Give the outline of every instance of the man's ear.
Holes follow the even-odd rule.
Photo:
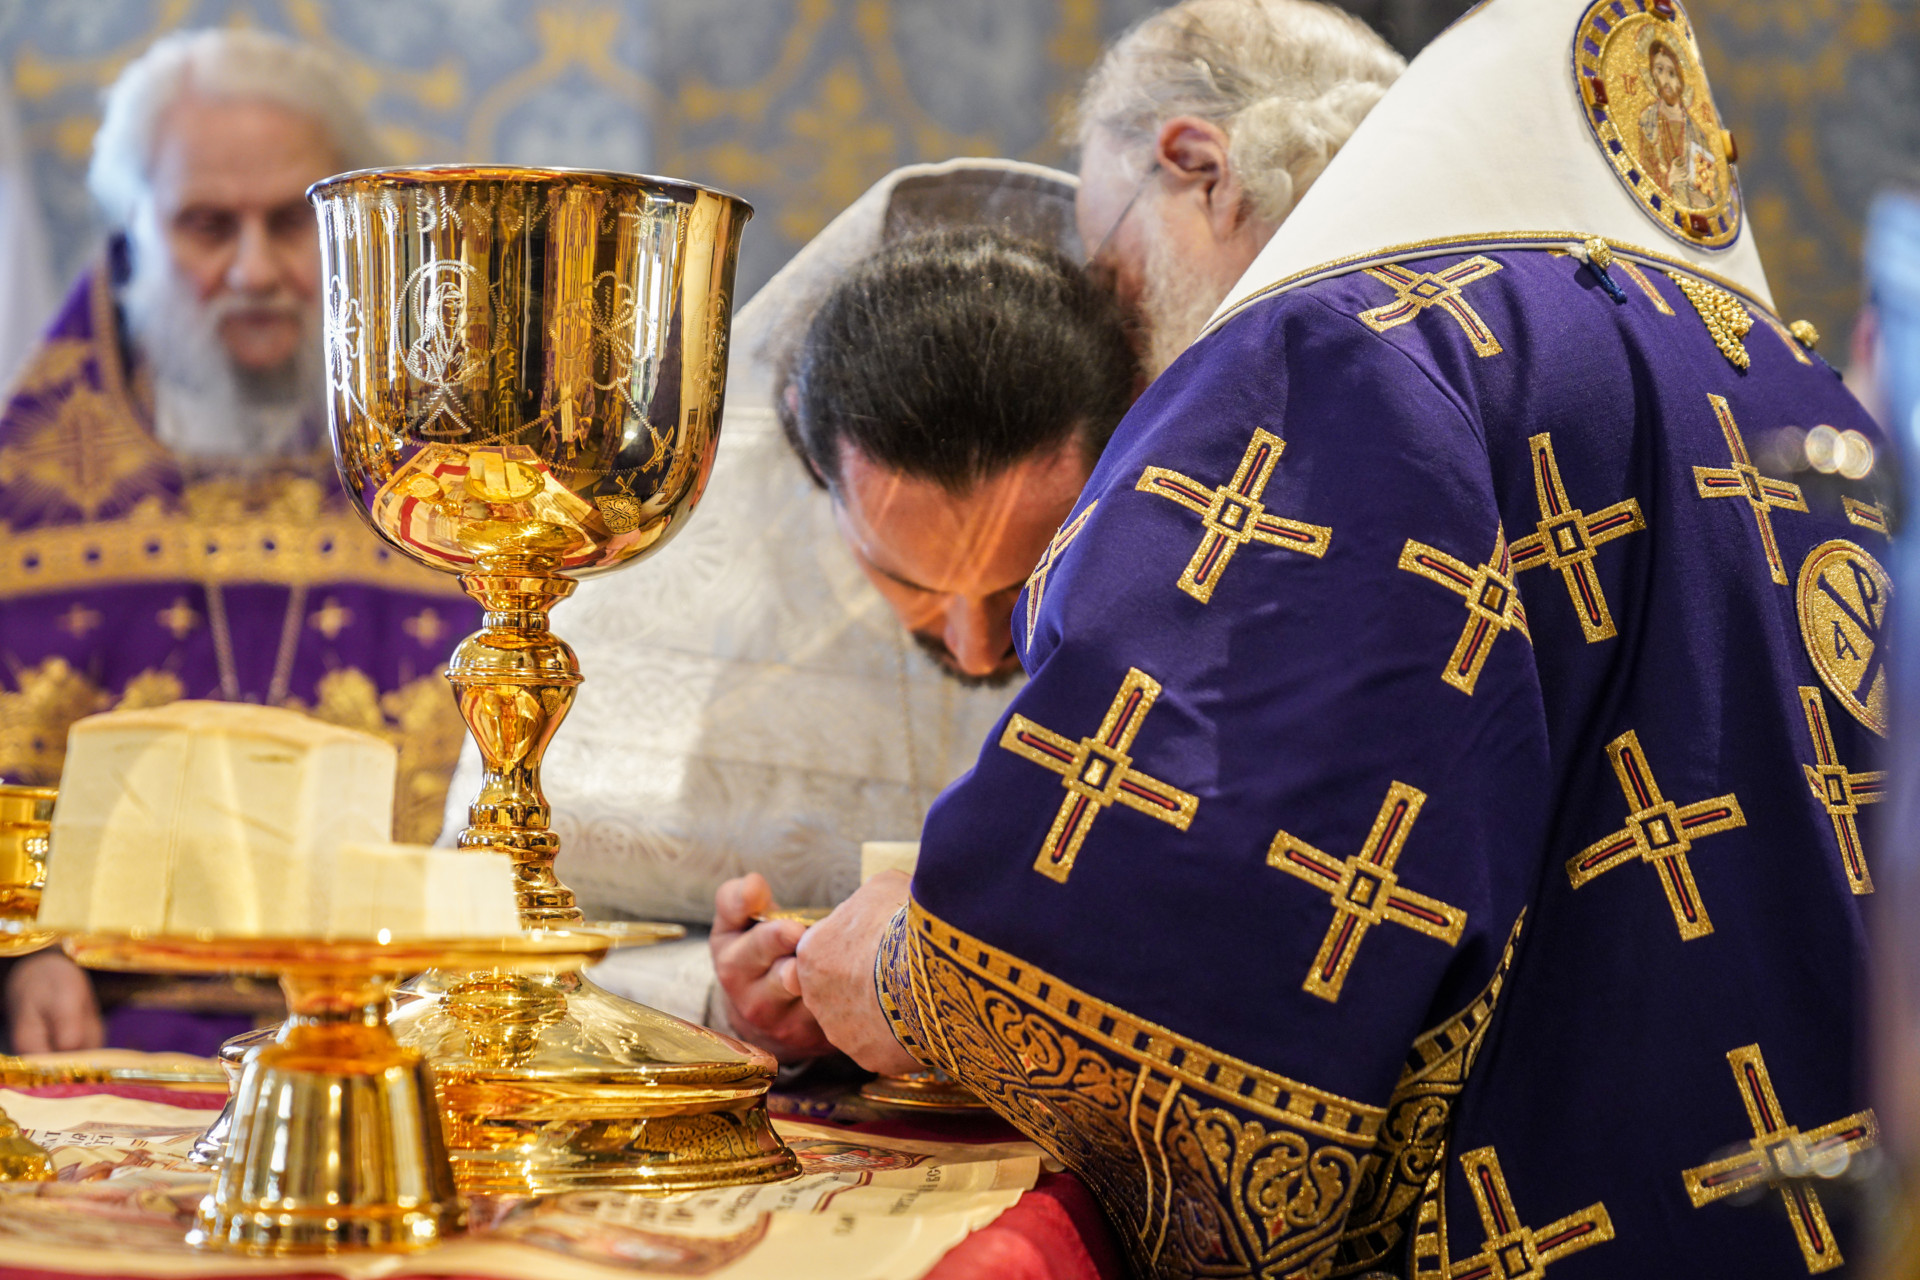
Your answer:
[[[1230,163],[1228,134],[1215,123],[1192,116],[1176,116],[1163,123],[1156,138],[1155,158],[1175,191],[1197,200],[1218,238],[1225,239],[1232,235],[1245,217],[1245,193]]]

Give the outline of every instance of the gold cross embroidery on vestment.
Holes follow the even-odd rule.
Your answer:
[[[1627,826],[1592,844],[1568,860],[1566,868],[1574,890],[1618,866],[1639,859],[1652,865],[1659,877],[1683,941],[1710,935],[1713,927],[1694,880],[1688,855],[1695,840],[1746,825],[1737,797],[1731,793],[1679,807],[1663,798],[1634,730],[1626,732],[1605,748],[1630,809]]]
[[[1800,686],[1798,690],[1812,738],[1816,763],[1802,766],[1814,798],[1820,802],[1831,820],[1839,845],[1844,869],[1853,893],[1860,896],[1874,892],[1863,851],[1857,817],[1859,806],[1884,800],[1885,771],[1851,772],[1840,763],[1819,687]]]
[[[322,607],[309,616],[309,625],[330,641],[337,639],[341,632],[352,624],[354,617],[353,611],[339,603],[333,596],[327,596],[324,601]]]
[[[1393,302],[1362,312],[1358,318],[1372,330],[1383,333],[1413,320],[1422,312],[1437,305],[1453,317],[1467,337],[1477,355],[1484,358],[1502,353],[1502,347],[1494,334],[1463,296],[1462,288],[1502,270],[1502,265],[1482,255],[1477,255],[1438,272],[1420,273],[1396,264],[1365,268],[1366,274],[1394,288],[1397,296]]]
[[[1515,575],[1544,565],[1560,572],[1588,643],[1614,638],[1617,631],[1593,563],[1598,545],[1647,527],[1636,499],[1625,499],[1590,515],[1571,506],[1558,468],[1549,432],[1530,437],[1534,481],[1541,517],[1535,533],[1512,543],[1510,553]]]
[[[1279,437],[1263,429],[1256,429],[1230,482],[1213,489],[1176,471],[1154,465],[1144,468],[1135,489],[1164,497],[1200,515],[1206,533],[1178,579],[1179,588],[1203,604],[1207,603],[1236,551],[1251,540],[1316,557],[1323,557],[1330,543],[1331,529],[1284,518],[1268,513],[1260,500],[1285,446]]]
[[[1487,1239],[1478,1253],[1448,1267],[1447,1280],[1540,1280],[1549,1265],[1567,1255],[1614,1239],[1614,1229],[1604,1203],[1597,1202],[1538,1229],[1522,1225],[1494,1148],[1490,1145],[1463,1154],[1460,1159]]]
[[[200,623],[200,614],[190,606],[185,597],[179,597],[169,606],[156,614],[156,621],[174,635],[177,640],[184,640]]]
[[[1428,896],[1414,892],[1401,885],[1393,870],[1426,797],[1420,790],[1395,780],[1391,785],[1360,853],[1341,861],[1282,830],[1272,840],[1267,859],[1269,865],[1330,893],[1335,912],[1302,989],[1331,1003],[1338,1000],[1345,977],[1369,928],[1382,923],[1398,924],[1453,945],[1458,944],[1468,913]]]
[[[1026,643],[1030,648],[1035,632],[1038,614],[1043,601],[1049,576],[1058,559],[1075,540],[1098,504],[1097,498],[1069,522],[1057,530],[1026,583],[1027,600],[1026,617]]]
[[[1129,751],[1163,686],[1138,668],[1130,668],[1095,735],[1075,741],[1034,723],[1023,715],[1014,714],[1000,740],[1000,746],[1061,776],[1066,792],[1033,869],[1063,884],[1068,879],[1079,851],[1095,819],[1107,807],[1117,802],[1185,831],[1197,810],[1198,798],[1134,769]]]
[[[1850,523],[1872,530],[1886,536],[1891,536],[1890,520],[1885,506],[1878,503],[1866,503],[1851,497],[1843,497],[1843,509]]]
[[[76,602],[60,615],[58,622],[61,628],[77,640],[82,639],[104,621],[103,615],[98,611]]]
[[[1432,580],[1465,598],[1469,617],[1442,676],[1444,680],[1470,696],[1498,634],[1511,628],[1531,640],[1526,617],[1512,578],[1511,556],[1502,528],[1497,531],[1495,548],[1487,564],[1473,566],[1426,544],[1410,539],[1404,546],[1398,567]]]
[[[1747,500],[1754,515],[1773,581],[1784,586],[1788,580],[1771,520],[1773,508],[1802,512],[1809,510],[1798,485],[1763,476],[1752,462],[1726,399],[1710,393],[1709,398],[1732,457],[1733,466],[1729,468],[1693,467],[1698,494],[1704,499],[1735,497]]]
[[[1865,1110],[1804,1133],[1786,1122],[1758,1044],[1750,1044],[1726,1054],[1754,1133],[1746,1151],[1682,1171],[1682,1180],[1695,1208],[1764,1185],[1780,1193],[1809,1273],[1820,1273],[1841,1266],[1844,1260],[1810,1180],[1816,1177],[1832,1177],[1845,1170],[1853,1155],[1875,1145],[1879,1132],[1873,1111]]]

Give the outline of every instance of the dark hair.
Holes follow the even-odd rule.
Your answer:
[[[885,248],[841,279],[819,308],[793,355],[776,404],[788,437],[821,484],[838,481],[843,445],[850,445],[878,465],[961,492],[1011,465],[1073,439],[1095,460],[1132,400],[1138,365],[1120,308],[1080,267],[1054,249],[989,228],[923,233]]]
[[[1650,71],[1656,58],[1664,55],[1674,64],[1675,70],[1684,77],[1686,73],[1685,65],[1676,52],[1666,41],[1656,38],[1649,45],[1647,55],[1647,64]]]

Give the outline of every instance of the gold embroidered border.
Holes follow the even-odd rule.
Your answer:
[[[204,522],[182,515],[141,512],[117,521],[41,527],[7,538],[0,553],[0,599],[136,582],[256,582],[290,586],[356,582],[436,596],[463,596],[456,577],[423,567],[385,545],[351,512],[324,512],[301,524],[259,521]]]
[[[1709,281],[1733,293],[1750,306],[1779,318],[1770,305],[1764,303],[1737,282],[1686,259],[1678,258],[1624,241],[1573,231],[1519,231],[1459,237],[1444,237],[1395,245],[1352,255],[1307,268],[1262,287],[1212,319],[1202,335],[1216,331],[1246,309],[1273,296],[1312,283],[1353,273],[1367,266],[1475,250],[1553,250],[1595,239],[1603,240],[1617,255],[1630,255],[1646,265],[1662,270],[1677,269]]]
[[[1360,1188],[1343,1234],[1334,1274],[1347,1275],[1380,1265],[1414,1226],[1415,1205],[1444,1161],[1452,1109],[1465,1084],[1484,1039],[1509,972],[1525,920],[1524,908],[1513,924],[1498,966],[1479,995],[1457,1014],[1422,1034],[1414,1043],[1389,1103],[1378,1145],[1363,1163]]]
[[[1386,1112],[1240,1061],[1084,993],[938,920],[913,902],[883,944],[875,976],[881,1000],[902,1044],[924,1061],[950,1071],[1088,1182],[1116,1224],[1139,1274],[1171,1277],[1324,1274],[1359,1185],[1362,1160],[1378,1136]]]

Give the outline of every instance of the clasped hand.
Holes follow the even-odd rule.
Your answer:
[[[894,1074],[924,1069],[898,1043],[880,1006],[872,978],[879,946],[895,913],[907,902],[909,879],[897,871],[874,877],[830,915],[809,928],[795,921],[753,919],[776,910],[769,885],[757,872],[722,884],[716,894],[716,911],[710,946],[725,1012],[737,1035],[773,1053],[783,1063],[817,1057],[839,1049],[869,1071]]]

